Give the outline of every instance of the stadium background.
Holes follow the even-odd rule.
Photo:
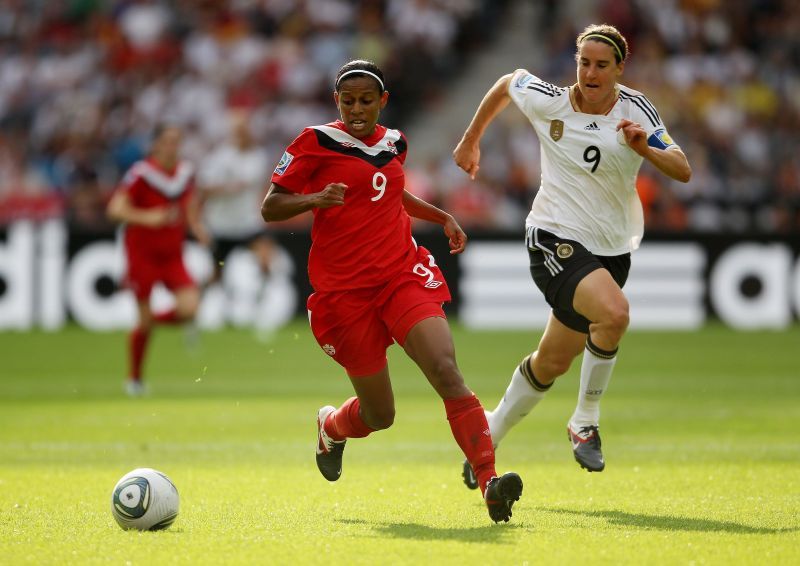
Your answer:
[[[800,452],[791,428],[800,418],[797,346],[800,341],[798,244],[798,18],[794,0],[362,0],[260,0],[200,1],[0,0],[0,564],[579,564],[800,564]],[[316,410],[353,394],[345,375],[315,343],[303,313],[308,219],[273,228],[285,251],[262,309],[204,300],[203,325],[222,329],[197,335],[182,328],[159,328],[145,372],[151,395],[131,399],[124,394],[129,296],[115,292],[121,257],[102,208],[124,169],[145,150],[152,125],[161,118],[179,119],[188,129],[186,156],[198,162],[223,134],[227,108],[244,106],[254,110],[253,127],[274,160],[302,126],[335,118],[330,98],[332,74],[345,59],[365,55],[384,65],[393,97],[384,121],[409,135],[409,188],[455,212],[472,237],[467,256],[451,258],[438,231],[419,224],[414,236],[432,246],[458,295],[451,326],[465,378],[487,408],[501,399],[510,371],[538,340],[540,332],[507,328],[544,323],[518,235],[538,178],[538,143],[519,112],[508,110],[486,135],[480,180],[472,184],[451,163],[450,152],[487,87],[501,74],[523,66],[560,85],[574,81],[573,37],[592,20],[618,24],[633,44],[625,82],[648,93],[695,168],[690,185],[673,184],[644,166],[638,185],[648,210],[648,230],[625,293],[632,299],[632,324],[662,329],[628,332],[603,409],[603,449],[609,465],[604,474],[586,474],[575,464],[563,427],[575,404],[579,363],[555,385],[545,401],[503,440],[497,468],[520,472],[526,488],[509,525],[491,525],[481,500],[460,482],[462,455],[453,441],[440,400],[401,348],[388,349],[398,417],[390,429],[353,442],[347,450],[345,477],[333,485],[321,478],[311,459]],[[173,478],[181,494],[181,514],[170,530],[153,533],[122,532],[108,511],[111,488],[123,474],[146,465]],[[225,271],[238,286],[251,281],[247,255],[226,260]],[[247,312],[266,325],[297,317],[274,333],[252,332]],[[189,246],[189,260],[198,271],[211,267],[201,250]],[[253,288],[237,288],[234,298],[252,296]]]
[[[695,329],[714,317],[741,328],[782,328],[794,322],[800,309],[800,147],[800,49],[797,36],[800,15],[789,0],[602,1],[378,0],[99,1],[80,0],[7,2],[0,14],[0,329],[60,328],[71,319],[90,328],[120,328],[133,321],[133,301],[116,286],[122,267],[114,230],[103,215],[108,196],[128,166],[145,154],[153,124],[165,119],[178,122],[186,128],[185,156],[198,164],[225,135],[229,110],[251,110],[253,130],[274,161],[302,127],[336,118],[331,98],[331,79],[342,62],[356,57],[374,59],[385,71],[392,100],[381,121],[409,135],[408,190],[454,213],[474,242],[466,257],[449,258],[436,227],[416,225],[415,236],[435,251],[457,296],[449,312],[477,327],[536,327],[544,323],[543,305],[526,275],[524,251],[513,248],[538,184],[538,141],[521,113],[507,110],[484,138],[481,177],[474,184],[451,162],[450,153],[485,90],[501,74],[522,66],[558,85],[574,81],[573,38],[588,22],[612,22],[629,38],[632,53],[623,83],[646,92],[689,157],[694,173],[688,185],[672,181],[644,165],[637,184],[646,212],[646,243],[636,257],[630,286],[634,326]],[[226,263],[229,299],[208,292],[199,320],[204,327],[252,323],[252,312],[262,312],[265,326],[276,326],[301,313],[308,288],[304,267],[310,216],[272,226],[286,253],[258,311],[253,309],[246,257]],[[210,271],[210,258],[195,248],[191,263],[201,281]]]

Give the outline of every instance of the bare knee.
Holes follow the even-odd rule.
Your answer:
[[[194,318],[199,307],[200,297],[199,292],[193,291],[195,292],[187,292],[176,297],[176,314],[180,320],[190,320]]]
[[[629,304],[627,300],[623,298],[623,300],[611,311],[609,319],[611,327],[622,335],[627,329],[630,321],[629,314]]]
[[[466,386],[454,358],[449,356],[438,359],[435,363],[429,370],[427,376],[430,382],[441,398],[446,399],[460,398],[472,393]]]
[[[362,405],[362,418],[367,425],[374,430],[382,430],[390,428],[393,425],[395,417],[395,410],[394,406],[376,408],[365,411]]]
[[[145,332],[151,331],[155,324],[154,317],[149,307],[144,305],[140,303],[138,311],[138,320],[137,325],[139,329]]]
[[[177,314],[180,319],[188,321],[193,320],[196,316],[199,305],[196,303],[192,304],[183,309],[179,309]]]
[[[616,344],[621,340],[628,327],[630,321],[629,314],[629,305],[627,300],[623,297],[622,299],[609,306],[602,320],[598,321],[598,327],[596,330],[601,332],[605,337],[606,340]]]

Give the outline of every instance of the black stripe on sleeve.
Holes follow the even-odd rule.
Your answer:
[[[527,87],[528,89],[537,91],[551,97],[556,97],[561,95],[563,93],[559,92],[555,93],[546,89],[542,88],[540,88],[538,84],[534,84]]]
[[[642,95],[641,96],[637,98],[640,98],[644,104],[650,108],[655,115],[657,120],[659,124],[663,124],[658,113],[654,106],[649,100],[646,96]]]
[[[634,95],[628,92],[622,91],[620,93],[624,92],[630,99],[635,99],[642,103],[642,104],[652,112],[651,116],[655,116],[655,118],[659,124],[661,124],[661,120],[659,115],[654,106],[645,95],[641,94],[637,95]]]
[[[657,127],[660,122],[657,115],[653,111],[648,108],[639,100],[635,97],[628,94],[623,91],[620,91],[620,98],[624,100],[628,100],[638,107],[647,117],[651,123],[653,127]]]

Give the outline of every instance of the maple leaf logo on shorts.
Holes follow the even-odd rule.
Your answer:
[[[334,356],[336,352],[336,351],[334,346],[330,344],[326,344],[322,346],[323,351],[330,356]]]

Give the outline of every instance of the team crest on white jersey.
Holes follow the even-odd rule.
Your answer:
[[[550,124],[550,135],[552,139],[556,142],[560,140],[563,135],[564,129],[564,122],[561,120],[552,120]]]
[[[292,154],[287,151],[285,151],[279,162],[276,167],[274,172],[278,175],[283,175],[292,161],[294,157]]]

